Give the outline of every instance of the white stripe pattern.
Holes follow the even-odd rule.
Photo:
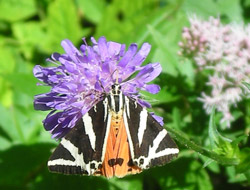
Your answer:
[[[110,96],[111,104],[111,110],[114,110],[115,112],[115,100],[114,95],[112,95]]]
[[[157,152],[156,151],[160,144],[160,143],[164,138],[167,134],[167,132],[164,128],[162,131],[160,131],[156,137],[153,142],[153,146],[151,147],[150,145],[148,153],[148,157],[142,156],[133,160],[139,164],[139,167],[143,169],[147,169],[149,166],[152,159],[158,158],[164,156],[173,154],[177,154],[179,153],[179,149],[177,148],[167,148],[161,151]],[[140,159],[142,159],[144,160],[143,164],[140,164]]]
[[[93,129],[92,119],[87,112],[83,117],[83,121],[85,129],[86,134],[89,136],[90,143],[93,150],[95,151],[96,136],[95,133]]]
[[[122,110],[124,105],[122,104],[124,104],[123,99],[122,91],[119,95],[119,110]]]
[[[104,140],[104,144],[102,150],[102,154],[101,161],[103,161],[105,156],[106,151],[107,141],[111,125],[111,113],[109,113],[108,116],[108,118],[107,122],[105,135]]]
[[[158,148],[160,143],[164,138],[167,134],[167,131],[164,129],[158,133],[157,137],[155,138],[153,142],[153,146],[151,147],[149,147],[149,154],[148,154],[151,158],[151,159],[160,157],[165,155],[174,154],[179,152],[179,149],[175,148],[167,148],[159,152],[156,152],[157,148]]]
[[[86,170],[87,169],[82,167],[86,165],[85,161],[84,163],[84,158],[82,152],[80,155],[78,152],[78,148],[75,146],[69,141],[64,138],[63,138],[61,142],[61,145],[70,152],[70,153],[75,160],[75,161],[60,159],[53,160],[48,161],[48,166],[61,165],[78,166]]]
[[[145,130],[146,130],[147,125],[147,121],[148,113],[146,109],[144,107],[140,114],[140,119],[138,133],[139,146],[141,146]]]
[[[105,122],[107,117],[108,111],[108,100],[106,97],[103,102],[104,108],[104,120]]]
[[[89,163],[85,163],[83,153],[79,154],[79,149],[73,144],[70,141],[63,138],[61,142],[61,145],[70,152],[70,153],[75,160],[75,161],[60,159],[62,158],[48,161],[48,166],[69,166],[81,167],[82,171],[87,171],[88,173],[88,175],[93,175],[96,170],[99,164],[103,163],[102,162],[98,162],[94,160],[90,161]],[[91,164],[95,164],[95,168],[90,168]]]
[[[126,106],[123,113],[123,118],[126,131],[128,139],[129,145],[131,156],[132,159],[134,159],[134,149],[132,140],[129,129],[128,124],[128,120],[126,114],[126,112],[127,108],[129,113],[129,106]]]
[[[130,114],[129,105],[129,100],[125,95],[125,109],[127,113],[128,118],[130,118]],[[125,114],[125,113],[124,112],[124,114]]]

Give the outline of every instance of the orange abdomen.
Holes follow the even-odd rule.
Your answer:
[[[108,178],[110,178],[114,176],[118,177],[122,177],[128,174],[135,174],[141,172],[141,169],[133,164],[131,157],[130,151],[127,134],[123,119],[124,118],[117,116],[113,116],[111,122],[110,131],[108,135],[106,150],[105,157],[103,162],[102,167],[98,173]]]

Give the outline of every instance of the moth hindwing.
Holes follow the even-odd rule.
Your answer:
[[[179,151],[176,144],[171,138],[168,133],[152,116],[147,110],[131,98],[123,95],[118,84],[112,86],[112,92],[87,112],[62,140],[51,156],[48,162],[49,171],[68,174],[102,175],[108,178],[115,176],[122,177],[128,174],[134,174],[153,166],[162,165],[170,161],[173,157],[177,155]]]

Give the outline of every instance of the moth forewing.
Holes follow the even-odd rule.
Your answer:
[[[125,109],[124,114],[127,114],[124,117],[126,121],[125,126],[127,130],[128,136],[128,140],[130,145],[130,149],[133,161],[133,163],[142,169],[146,169],[153,166],[159,165],[163,165],[168,162],[174,157],[178,155],[179,150],[177,146],[165,129],[153,118],[151,114],[147,112],[146,108],[144,108],[134,100],[128,97],[125,97]]]

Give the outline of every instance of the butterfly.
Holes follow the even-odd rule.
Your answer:
[[[139,173],[143,170],[154,166],[163,165],[167,163],[174,157],[178,155],[179,150],[176,144],[171,138],[167,131],[159,124],[149,112],[132,98],[124,95],[121,90],[121,85],[115,83],[112,87],[110,93],[104,96],[104,98],[91,108],[63,138],[60,143],[51,156],[48,162],[48,167],[51,172],[67,174],[94,175],[101,175],[108,178],[115,177],[123,177],[126,175]]]

